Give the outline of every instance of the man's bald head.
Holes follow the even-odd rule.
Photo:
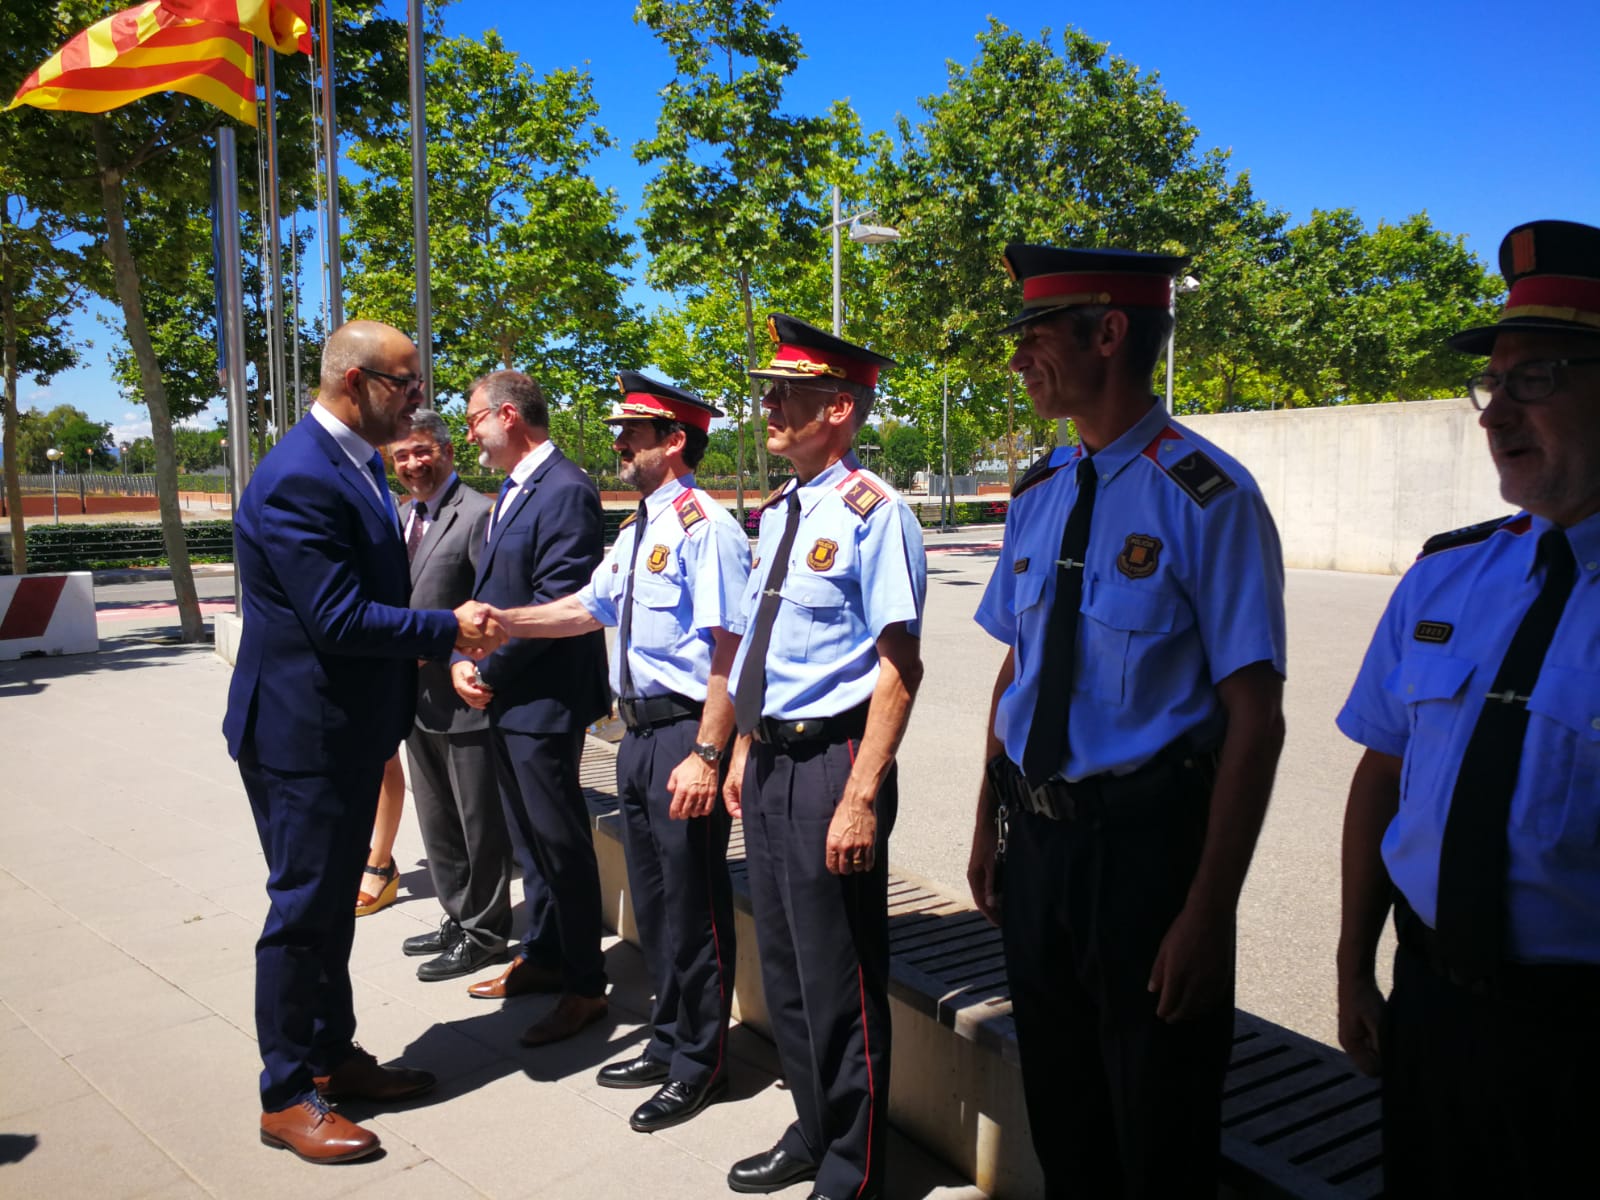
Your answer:
[[[330,335],[323,349],[318,403],[375,447],[393,441],[409,432],[411,414],[421,404],[420,356],[414,343],[400,330],[381,322],[358,320],[343,324]]]
[[[397,328],[384,323],[366,320],[353,320],[337,328],[328,339],[323,350],[320,378],[322,388],[344,395],[349,390],[345,383],[348,372],[367,366],[376,366],[385,356],[391,356],[398,350],[403,353],[415,349],[409,338]]]

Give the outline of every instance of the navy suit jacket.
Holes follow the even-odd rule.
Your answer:
[[[232,758],[250,747],[262,765],[285,771],[322,772],[392,756],[413,722],[418,658],[447,658],[456,638],[453,614],[409,609],[409,566],[396,523],[361,472],[315,419],[306,418],[289,430],[253,473],[235,518],[236,562],[243,603],[243,628],[223,728]]]
[[[511,499],[505,512],[493,521],[488,541],[479,557],[473,597],[498,607],[539,604],[574,594],[587,584],[603,556],[603,525],[598,490],[587,474],[555,448]],[[580,728],[610,712],[604,633],[596,631],[566,639],[513,639],[480,662],[479,673],[494,693],[489,712],[496,726],[522,733],[558,733]]]

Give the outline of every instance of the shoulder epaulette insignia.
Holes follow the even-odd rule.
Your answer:
[[[1051,465],[1051,454],[1046,454],[1033,462],[1016,482],[1011,493],[1011,498],[1015,499],[1025,491],[1052,476],[1060,468]]]
[[[860,476],[859,472],[852,472],[839,486],[844,504],[862,518],[867,517],[876,507],[887,499],[886,494],[880,490],[869,480]]]
[[[1503,528],[1512,533],[1525,533],[1531,526],[1531,520],[1525,517],[1512,518],[1499,517],[1468,526],[1435,534],[1427,539],[1418,555],[1419,559],[1441,551],[1482,542],[1498,530]]]
[[[772,492],[766,498],[756,510],[759,514],[771,508],[784,499],[787,493],[789,480],[785,482]]]
[[[627,515],[618,527],[619,532],[637,521],[637,509]]]
[[[692,491],[685,491],[674,504],[681,526],[686,533],[698,524],[706,520],[705,514]]]
[[[1200,450],[1193,450],[1185,456],[1172,464],[1159,464],[1167,475],[1195,502],[1203,507],[1228,490],[1236,486],[1233,480],[1214,462]]]

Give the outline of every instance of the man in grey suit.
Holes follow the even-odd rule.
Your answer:
[[[409,956],[433,955],[418,967],[418,979],[434,982],[464,975],[506,958],[511,919],[509,896],[511,851],[496,780],[487,714],[463,703],[451,683],[448,663],[429,661],[419,668],[416,721],[406,740],[416,810],[434,889],[445,913],[437,930],[405,939],[403,950]],[[409,435],[390,446],[397,476],[413,499],[402,516],[410,570],[412,607],[454,607],[470,597],[493,502],[464,485],[454,470],[452,441],[446,423],[433,411],[421,410],[414,414]]]

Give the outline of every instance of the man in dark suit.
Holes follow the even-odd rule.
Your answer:
[[[501,976],[468,989],[479,998],[503,998],[530,991],[561,991],[557,1005],[521,1035],[524,1045],[537,1046],[569,1037],[607,1014],[599,886],[589,818],[577,775],[587,725],[610,711],[604,635],[599,630],[570,639],[513,641],[476,663],[460,656],[451,666],[456,692],[471,706],[489,711],[501,795],[507,823],[529,870],[525,888],[530,917],[519,955]],[[480,464],[507,472],[478,569],[473,598],[499,608],[548,602],[576,593],[588,582],[604,551],[601,508],[594,482],[548,440],[548,410],[538,382],[516,371],[497,371],[476,380],[467,393],[468,438],[481,447]],[[540,876],[547,890],[534,904]]]
[[[389,325],[357,321],[337,329],[324,347],[319,398],[311,411],[263,460],[242,497],[236,521],[237,564],[243,599],[243,629],[223,727],[230,755],[238,761],[269,870],[269,912],[257,946],[256,1031],[263,1060],[261,1140],[313,1162],[344,1162],[378,1150],[377,1136],[328,1109],[329,1099],[392,1101],[419,1094],[435,1082],[427,1072],[385,1068],[356,1044],[348,961],[355,923],[354,907],[384,766],[413,722],[417,659],[481,650],[501,639],[481,606],[468,603],[454,611],[412,611],[405,554],[378,447],[405,433],[421,398],[418,349]]]
[[[407,956],[435,955],[418,966],[418,979],[436,981],[458,977],[505,959],[510,925],[510,848],[496,780],[487,714],[465,704],[454,690],[447,662],[427,661],[419,665],[416,722],[406,740],[415,807],[433,885],[444,915],[437,930],[407,938],[402,946]],[[438,414],[424,408],[413,415],[410,433],[390,446],[396,475],[413,499],[403,518],[414,609],[454,606],[470,598],[493,504],[486,497],[465,486],[455,472],[450,431]]]

